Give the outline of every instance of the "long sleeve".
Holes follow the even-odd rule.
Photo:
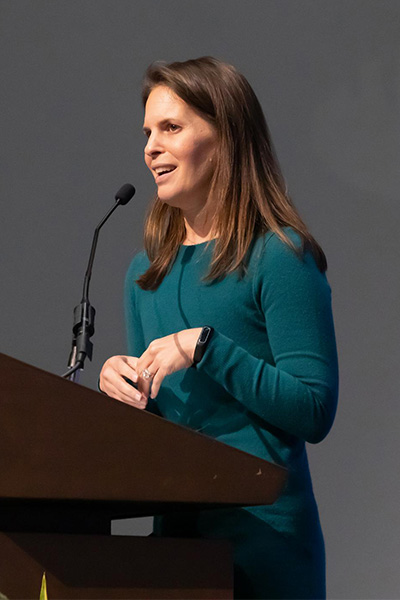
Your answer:
[[[143,251],[137,255],[132,262],[126,274],[124,290],[124,301],[125,319],[127,334],[127,342],[128,354],[131,356],[140,357],[146,349],[146,345],[141,316],[137,306],[136,291],[139,289],[135,281],[147,268],[145,255]],[[149,398],[146,410],[149,412],[160,415],[156,400]]]
[[[316,443],[322,440],[330,430],[336,412],[338,383],[338,372],[336,346],[331,307],[331,293],[325,275],[320,273],[310,252],[306,252],[301,259],[275,235],[271,235],[267,240],[257,267],[257,274],[254,280],[254,297],[265,317],[265,325],[273,357],[273,364],[252,355],[220,332],[215,331],[198,369],[214,379],[248,409],[272,425],[309,442]]]
[[[128,355],[140,357],[146,348],[142,324],[136,305],[135,290],[136,285],[134,280],[143,272],[137,267],[140,262],[141,255],[138,255],[132,262],[126,274],[124,290],[124,301],[125,319],[127,334],[127,339]]]
[[[202,359],[195,368],[182,369],[165,377],[155,401],[149,402],[147,409],[179,425],[189,428],[265,460],[287,468],[287,483],[279,498],[271,505],[216,511],[197,511],[189,526],[205,537],[222,535],[247,548],[250,565],[259,551],[261,571],[265,570],[265,556],[276,556],[277,543],[285,566],[291,563],[307,583],[314,574],[310,572],[311,556],[323,555],[323,545],[304,441],[318,442],[326,435],[334,419],[337,397],[337,360],[331,306],[330,289],[324,274],[320,273],[311,254],[306,252],[303,259],[271,232],[255,240],[250,250],[247,273],[242,277],[236,271],[211,283],[204,279],[209,270],[215,246],[214,242],[180,247],[168,273],[156,290],[143,290],[134,282],[148,267],[149,261],[143,252],[135,257],[128,272],[125,291],[125,305],[130,353],[138,355],[151,341],[185,329],[209,325],[214,328],[214,333]],[[175,524],[182,531],[180,514],[156,520],[159,533],[174,531]],[[300,241],[294,232],[288,228],[287,233],[296,245]]]

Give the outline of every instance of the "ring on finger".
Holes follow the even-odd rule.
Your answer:
[[[142,377],[147,380],[151,378],[152,376],[152,374],[147,368],[142,371]]]

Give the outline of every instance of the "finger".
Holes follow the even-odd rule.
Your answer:
[[[137,375],[134,371],[121,368],[118,370],[112,369],[106,370],[101,378],[101,389],[107,393],[107,389],[111,387],[119,389],[123,392],[129,395],[130,393],[132,396],[132,389],[136,389],[133,384],[136,384],[137,379]],[[127,375],[123,374],[127,372]]]
[[[119,383],[114,384],[116,389],[117,389],[122,393],[135,399],[140,400],[141,398],[141,392],[137,389],[136,385],[131,384],[129,378],[125,379],[123,375],[122,378],[117,382]]]
[[[123,362],[117,372],[121,377],[125,377],[135,383],[137,382],[138,376],[136,370],[129,366],[124,363]]]
[[[110,393],[114,394],[113,398],[117,396],[125,400],[129,400],[135,402],[139,402],[143,400],[143,396],[139,390],[125,382],[122,378],[121,380],[116,382],[115,384],[111,383],[109,389]]]
[[[137,357],[128,356],[124,356],[123,358],[125,363],[132,369],[135,371],[137,371],[136,370],[138,359]]]
[[[138,409],[144,410],[146,408],[148,401],[147,399],[143,397],[143,398],[140,402],[134,401],[136,400],[132,401],[131,399],[126,399],[122,397],[117,397],[119,398],[114,398],[118,401]]]
[[[148,399],[153,378],[158,370],[157,366],[154,362],[147,365],[143,365],[140,361],[140,365],[138,362],[139,373],[138,384],[138,390],[144,394]],[[144,377],[145,373],[150,373],[150,377]]]
[[[105,363],[100,374],[100,379],[106,382],[113,383],[116,377],[125,377],[129,379],[134,382],[138,381],[137,380],[137,373],[134,367],[132,366],[136,363],[131,362],[130,366],[125,359],[126,357],[121,356],[119,357],[114,357]]]
[[[146,349],[143,353],[137,360],[137,370],[139,374],[150,364],[155,360],[158,352],[158,340],[153,340]]]
[[[143,370],[139,376],[138,383],[138,389],[147,399],[149,396],[152,383],[153,371],[148,370],[151,374],[149,378],[145,378],[143,375]]]
[[[127,394],[114,386],[110,388],[108,395],[121,402],[128,404],[137,408],[145,408],[147,404],[147,399],[141,394],[136,390],[133,396],[131,391],[129,394]]]
[[[166,376],[166,372],[161,369],[159,369],[155,375],[152,382],[151,389],[151,397],[152,399],[156,398],[160,389],[162,382]]]
[[[147,398],[146,398],[142,396],[142,400],[138,401],[123,397],[121,397],[115,398],[119,401],[135,408],[143,410],[146,408],[148,402]]]
[[[109,395],[117,393],[125,394],[126,396],[140,400],[140,394],[129,378],[121,374],[121,365],[119,371],[111,367],[104,371],[103,375],[100,378],[100,386],[102,390]],[[137,379],[136,373],[127,371],[131,377],[135,377]]]

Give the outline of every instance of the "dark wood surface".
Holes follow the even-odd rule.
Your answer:
[[[145,503],[188,503],[222,505],[250,505],[271,503],[279,496],[286,479],[286,470],[196,432],[112,399],[102,394],[0,354],[0,421],[1,425],[0,448],[0,498],[95,501],[112,502],[127,502],[140,505],[139,513],[143,514]]]
[[[109,535],[111,519],[188,510],[274,503],[285,485],[287,473],[285,469],[151,414],[121,403],[95,391],[0,354],[0,532],[0,591],[10,598],[38,598],[43,570],[47,574],[49,598],[215,598],[232,598],[232,557],[227,542],[213,540],[144,538]]]
[[[229,543],[221,541],[169,539],[121,536],[94,536],[42,534],[0,534],[0,591],[10,599],[26,599],[39,598],[42,576],[46,572],[48,598],[52,600],[64,598],[118,599],[232,599],[232,558]]]

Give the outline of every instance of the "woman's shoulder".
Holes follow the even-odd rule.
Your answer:
[[[285,257],[302,257],[303,253],[303,244],[301,236],[297,231],[290,227],[283,227],[282,232],[287,239],[282,238],[275,232],[269,231],[258,237],[255,241],[252,256],[257,262],[261,261],[273,262]]]
[[[252,260],[255,270],[259,277],[263,279],[266,277],[274,280],[283,278],[291,281],[299,276],[303,276],[307,273],[309,277],[318,278],[325,276],[320,272],[312,252],[303,242],[301,235],[291,227],[284,227],[282,230],[287,240],[283,239],[276,233],[270,231],[259,237],[256,241],[252,255]]]
[[[136,279],[137,279],[147,270],[150,265],[149,259],[145,250],[141,250],[141,251],[134,255],[129,265],[126,275],[126,282],[134,283]]]

